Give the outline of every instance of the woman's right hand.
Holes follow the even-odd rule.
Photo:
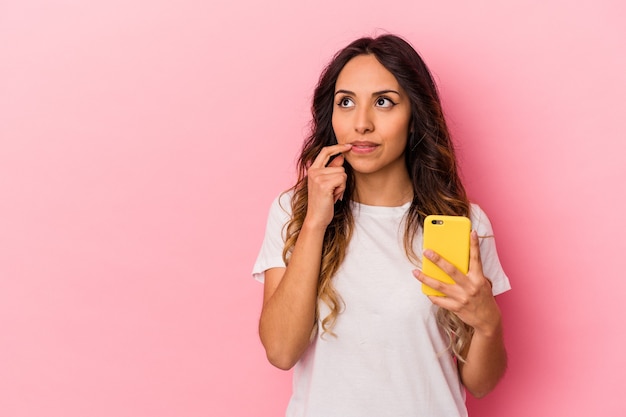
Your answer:
[[[270,268],[265,273],[264,298],[259,327],[259,334],[270,363],[281,369],[290,369],[301,357],[310,344],[312,331],[315,325],[317,302],[317,289],[321,265],[323,241],[325,232],[334,215],[334,203],[341,198],[346,186],[347,175],[343,166],[344,160],[342,153],[350,150],[351,145],[333,145],[322,149],[308,170],[308,200],[307,213],[287,267]],[[338,156],[330,162],[330,159],[334,155]]]
[[[308,201],[307,214],[304,222],[314,227],[321,227],[326,228],[332,220],[334,213],[334,205],[338,200],[343,198],[343,194],[346,187],[347,175],[343,166],[344,160],[343,153],[349,151],[352,145],[347,144],[338,144],[323,148],[307,171],[308,183]],[[339,155],[329,163],[330,157],[339,154]]]

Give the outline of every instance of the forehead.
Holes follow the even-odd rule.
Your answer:
[[[360,55],[351,59],[344,67],[337,78],[335,90],[344,89],[357,92],[360,91],[381,91],[387,89],[393,89],[398,90],[400,86],[394,75],[390,72],[378,61],[374,55]]]

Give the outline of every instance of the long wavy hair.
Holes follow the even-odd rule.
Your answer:
[[[405,151],[406,166],[413,185],[413,199],[405,219],[404,246],[408,258],[417,266],[421,264],[421,257],[414,252],[413,240],[428,214],[469,215],[470,205],[458,172],[454,149],[443,113],[436,85],[429,70],[420,56],[410,44],[398,36],[387,34],[375,38],[365,37],[357,40],[338,52],[324,70],[314,91],[310,132],[304,143],[298,162],[298,179],[292,190],[292,216],[286,227],[286,240],[283,257],[287,264],[297,240],[306,214],[308,201],[307,170],[323,147],[337,144],[332,125],[332,119],[336,81],[344,66],[353,58],[360,55],[373,55],[393,75],[409,96],[411,104],[410,132]],[[344,165],[348,177],[343,199],[335,203],[334,216],[325,233],[323,244],[320,274],[318,284],[318,298],[329,307],[330,313],[322,319],[322,331],[333,334],[332,329],[343,307],[343,303],[333,284],[332,278],[344,260],[347,247],[352,235],[354,224],[351,202],[355,192],[355,177],[347,161]],[[438,309],[436,320],[449,338],[449,346],[457,358],[463,361],[463,353],[472,337],[472,328],[463,323],[456,315],[446,309]]]

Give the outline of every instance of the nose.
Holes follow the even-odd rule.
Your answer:
[[[356,132],[360,134],[363,134],[374,131],[374,124],[371,116],[371,109],[366,107],[367,106],[363,106],[359,108],[358,107],[355,113],[354,127]]]

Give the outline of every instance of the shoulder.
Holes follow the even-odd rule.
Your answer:
[[[275,197],[270,207],[269,212],[267,225],[269,229],[282,229],[285,224],[291,219],[292,209],[291,203],[293,195],[293,191],[285,191]]]
[[[291,202],[293,198],[294,194],[294,190],[293,189],[289,189],[289,190],[281,192],[276,198],[276,199],[280,204],[280,205],[285,207],[291,209]]]
[[[281,193],[273,200],[270,211],[275,214],[282,213],[282,215],[290,216],[292,211],[292,201],[294,193],[293,190],[288,190]]]
[[[492,232],[492,228],[491,223],[487,215],[483,209],[479,205],[475,203],[471,203],[470,208],[470,219],[472,224],[472,228],[478,232],[479,234],[490,233]]]

